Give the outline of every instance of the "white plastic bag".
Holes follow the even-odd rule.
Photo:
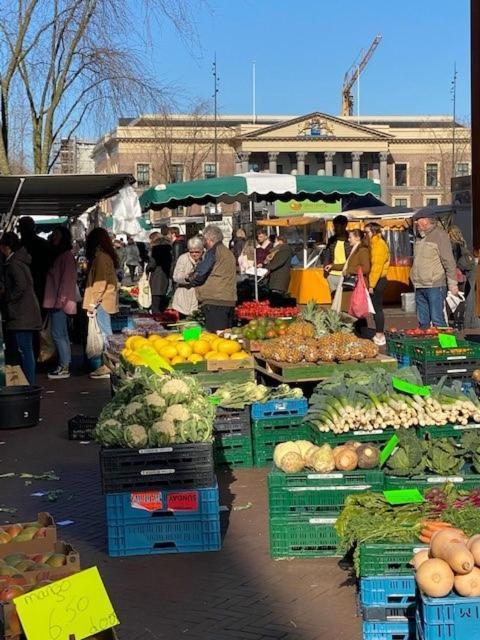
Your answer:
[[[102,352],[103,352],[104,342],[102,334],[98,325],[96,314],[89,317],[87,341],[86,346],[86,352],[87,358],[91,359],[97,357],[101,356]]]
[[[138,304],[143,308],[147,309],[151,307],[152,301],[151,286],[150,288],[149,278],[144,271],[138,282],[138,287],[139,291],[138,296]]]
[[[343,276],[341,276],[332,302],[331,308],[338,313],[342,312],[341,311],[342,300],[343,288]]]

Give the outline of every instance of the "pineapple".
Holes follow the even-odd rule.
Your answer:
[[[309,322],[302,319],[297,319],[288,326],[286,333],[287,336],[297,336],[301,338],[315,337],[315,327]]]

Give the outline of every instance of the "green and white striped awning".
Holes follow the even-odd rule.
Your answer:
[[[142,210],[167,208],[174,209],[180,206],[202,205],[210,203],[229,203],[247,201],[253,198],[266,202],[297,200],[321,200],[332,202],[346,196],[380,195],[380,185],[371,180],[330,176],[275,174],[251,172],[232,176],[160,185],[148,189],[139,197]]]

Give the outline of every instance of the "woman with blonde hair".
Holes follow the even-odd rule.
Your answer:
[[[202,259],[204,251],[203,241],[200,237],[196,236],[190,239],[187,244],[188,251],[179,256],[174,269],[173,276],[173,281],[175,285],[175,292],[171,303],[171,307],[183,316],[189,316],[198,309],[198,303],[194,288],[189,284],[188,279],[193,273],[198,264]]]
[[[387,284],[387,274],[390,263],[390,257],[389,248],[382,236],[382,227],[377,223],[372,222],[365,225],[365,231],[369,240],[371,269],[369,276],[369,289],[373,306],[375,311],[374,318],[376,333],[372,340],[379,346],[384,346],[386,343],[384,332],[384,327],[385,321],[384,317],[383,304],[384,295]]]

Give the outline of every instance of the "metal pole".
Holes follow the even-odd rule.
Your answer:
[[[360,124],[360,68],[358,65],[357,70],[357,123]]]
[[[476,0],[471,0],[470,5],[470,16],[471,38],[470,44],[471,50],[471,153],[472,163],[471,174],[472,196],[473,243],[474,249],[480,250],[480,3]]]
[[[252,121],[254,125],[256,122],[256,65],[255,61],[253,61],[252,66],[252,115],[253,113]]]
[[[19,178],[19,184],[16,191],[15,195],[10,208],[7,214],[6,214],[4,227],[5,231],[9,231],[10,224],[13,218],[14,210],[18,199],[22,190],[24,182],[25,182],[25,178]]]
[[[451,90],[452,92],[453,110],[452,133],[452,159],[451,178],[455,177],[455,163],[456,141],[456,86],[457,78],[456,61],[454,64],[454,71]]]
[[[307,267],[307,245],[308,241],[307,230],[307,225],[303,225],[303,265],[305,270]]]
[[[252,195],[249,202],[250,208],[250,217],[252,225],[252,229],[254,246],[254,284],[255,300],[258,301],[258,277],[257,270],[256,247],[256,225],[254,207],[254,196]]]
[[[217,135],[218,131],[217,121],[218,113],[217,105],[218,85],[217,65],[216,58],[216,51],[214,57],[213,68],[214,90],[213,96],[214,100],[214,156],[215,174],[215,178],[219,177],[218,176],[218,139]],[[215,216],[218,212],[218,208],[217,201],[215,201]]]

